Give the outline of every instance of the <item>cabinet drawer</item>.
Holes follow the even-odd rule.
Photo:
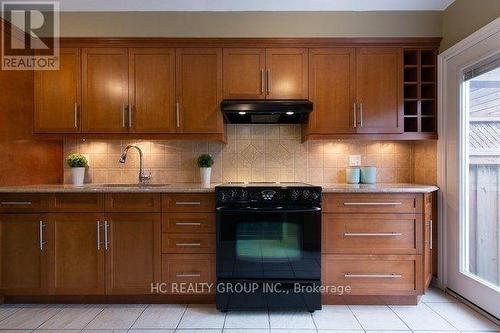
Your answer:
[[[162,253],[204,253],[208,254],[215,253],[215,234],[172,234],[162,233]]]
[[[100,194],[74,193],[59,193],[53,195],[51,199],[50,206],[50,210],[56,212],[102,212],[104,209],[104,195]]]
[[[18,213],[31,212],[44,212],[48,211],[49,203],[49,194],[16,193],[6,193],[4,194],[0,194],[0,212],[13,213],[20,212]]]
[[[107,212],[161,212],[161,207],[160,194],[148,193],[133,194],[125,193],[115,193],[111,194],[107,194],[105,207]]]
[[[370,254],[422,254],[422,218],[420,214],[323,214],[323,220],[322,224],[323,232],[323,253]]]
[[[168,213],[163,215],[162,224],[162,231],[170,233],[211,233],[215,232],[215,213]]]
[[[381,255],[368,256],[368,255],[325,255],[322,257],[323,281],[323,285],[347,286],[351,287],[351,295],[409,295],[418,294],[422,287],[418,281],[422,281],[422,273],[421,256],[389,255],[385,256]]]
[[[416,194],[381,194],[375,193],[373,194],[325,194],[323,198],[323,212],[332,213],[422,213],[422,195]]]
[[[213,212],[215,209],[215,198],[214,194],[166,194],[162,196],[162,207],[163,211],[168,212]]]
[[[214,286],[209,290],[207,286],[202,284],[215,284],[215,255],[205,254],[164,254],[162,257],[162,281],[168,283],[167,292],[172,293],[189,293],[188,291],[184,291],[180,288],[179,284],[186,284],[198,289],[195,291],[190,292],[204,294],[209,293],[214,293]]]

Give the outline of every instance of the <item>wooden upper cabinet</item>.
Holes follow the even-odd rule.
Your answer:
[[[325,49],[310,49],[309,58],[309,84],[310,98],[314,105],[314,111],[309,115],[308,133],[321,134],[347,134],[355,132],[354,121],[354,108],[356,88],[356,53],[354,48],[327,48]]]
[[[178,124],[178,131],[184,133],[223,133],[223,121],[222,114],[220,110],[220,103],[222,96],[222,49],[218,48],[182,48],[176,50],[176,85]]]
[[[82,125],[82,131],[88,133],[121,133],[128,132],[128,48],[83,48],[82,53],[82,114],[83,118]]]
[[[267,99],[308,99],[308,48],[272,48],[266,50],[266,93]]]
[[[402,48],[373,48],[361,48],[357,49],[357,54],[356,69],[358,120],[357,133],[375,133],[380,134],[403,133],[403,81]]]
[[[261,48],[256,49],[240,48],[226,48],[223,52],[223,73],[224,95],[224,99],[265,99],[265,73],[266,62],[265,49]]]
[[[176,128],[175,109],[175,49],[167,48],[131,48],[129,52],[129,89],[130,111],[129,124],[131,132],[140,133],[170,133],[175,132]]]
[[[47,260],[49,256],[48,247],[51,246],[51,241],[48,237],[47,226],[47,222],[44,218],[44,215],[34,214],[1,214],[0,220],[0,294],[11,295],[27,295],[46,294],[48,290],[48,281]]]
[[[74,48],[60,48],[60,69],[55,71],[35,71],[35,100],[34,129],[36,133],[72,133],[80,131],[81,86],[80,67],[81,69],[80,49]]]
[[[102,215],[98,214],[71,214],[55,214],[51,215],[50,222],[52,224],[54,244],[52,257],[54,262],[51,266],[51,289],[58,295],[87,295],[104,294],[105,290],[104,269],[104,220]]]
[[[108,245],[106,245],[106,288],[107,294],[124,294],[128,295],[139,294],[150,294],[151,287],[151,283],[159,282],[161,275],[161,261],[160,257],[161,249],[160,245],[161,231],[161,221],[159,213],[114,213],[106,216],[108,225],[107,230]]]

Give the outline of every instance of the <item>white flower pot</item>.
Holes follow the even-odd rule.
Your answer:
[[[201,186],[204,188],[208,188],[210,187],[211,179],[211,168],[200,168],[200,170]]]
[[[85,172],[86,167],[77,167],[75,168],[71,168],[72,178],[73,185],[78,186],[83,186],[84,182]]]

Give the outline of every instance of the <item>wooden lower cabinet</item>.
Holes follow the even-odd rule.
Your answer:
[[[51,246],[52,239],[47,235],[47,220],[45,215],[39,214],[0,214],[0,249],[1,253],[0,258],[0,294],[7,295],[39,295],[48,293],[48,257],[49,259],[48,247]]]
[[[422,256],[417,255],[322,255],[322,273],[324,285],[345,286],[351,286],[351,291],[350,295],[415,295],[423,293],[421,264]]]
[[[159,213],[115,213],[106,215],[105,227],[107,234],[105,241],[106,261],[106,294],[117,294],[140,295],[151,294],[151,284],[159,281],[161,275],[160,262],[161,217]]]
[[[208,286],[215,283],[215,254],[164,254],[162,257],[162,281],[167,282],[167,292],[173,294],[205,294],[214,292],[214,285],[209,290]],[[192,289],[182,289],[190,287]]]
[[[100,214],[85,213],[83,214],[51,214],[50,219],[50,230],[54,240],[51,249],[54,253],[50,256],[53,261],[50,266],[50,276],[51,288],[56,295],[94,295],[105,294],[105,262],[104,239],[104,216]]]

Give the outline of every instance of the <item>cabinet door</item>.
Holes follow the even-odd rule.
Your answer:
[[[222,93],[222,50],[218,48],[185,48],[181,49],[177,49],[176,68],[176,88],[179,126],[180,132],[187,133],[223,133],[223,121],[222,114],[220,110],[220,104]]]
[[[224,95],[225,99],[265,99],[265,49],[229,48],[223,50],[223,73]]]
[[[275,49],[266,49],[266,89],[267,99],[308,99],[308,48],[277,48]]]
[[[394,133],[403,133],[403,98],[402,94],[403,84],[402,49],[398,48],[361,48],[357,50],[357,60],[356,67],[357,79],[358,125],[357,129],[358,133],[375,133],[379,134]]]
[[[106,286],[107,294],[150,294],[151,290],[151,283],[159,282],[161,275],[161,262],[160,256],[161,250],[160,246],[161,228],[160,214],[154,213],[117,213],[107,215],[106,239],[108,242],[106,246]]]
[[[43,215],[33,214],[0,214],[0,289],[2,294],[11,295],[25,295],[48,294],[48,281],[47,260],[49,256],[48,250],[48,246],[51,246],[51,241],[48,237],[47,226],[47,221]]]
[[[167,48],[135,48],[129,50],[129,91],[130,109],[129,120],[130,131],[136,133],[168,133],[175,132],[176,125],[175,114],[175,50]]]
[[[80,118],[79,111],[81,104],[81,74],[80,49],[74,48],[62,48],[60,51],[60,69],[56,71],[35,71],[35,105],[34,128],[36,133],[70,133],[79,132],[80,128]]]
[[[51,214],[50,219],[54,241],[53,253],[53,265],[51,265],[51,283],[55,294],[78,295],[83,295],[104,294],[104,220],[102,215],[89,213],[85,214],[62,214]]]
[[[128,132],[127,114],[128,102],[128,49],[124,48],[83,48],[82,53],[82,116],[83,120],[82,125],[82,131],[89,133],[115,133]]]
[[[309,132],[321,134],[336,134],[351,133],[355,132],[355,106],[354,108],[355,98],[356,81],[355,72],[355,49],[351,48],[332,48],[328,49],[311,49],[309,56],[309,65],[310,77],[309,82],[310,98],[314,104],[314,110],[309,117]]]

